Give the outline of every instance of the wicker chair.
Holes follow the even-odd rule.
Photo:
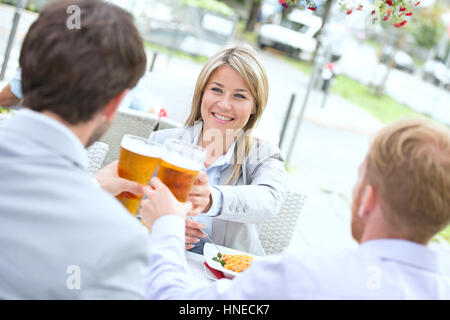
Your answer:
[[[306,200],[307,196],[298,193],[291,190],[288,190],[286,194],[286,200],[278,215],[264,222],[260,228],[260,239],[264,250],[267,255],[280,253],[288,246],[294,233],[298,218]]]
[[[133,110],[119,110],[117,115],[111,126],[100,140],[100,141],[109,145],[109,151],[103,163],[104,166],[118,159],[122,137],[126,134],[131,134],[143,137],[148,138],[158,123],[158,119],[156,115]]]
[[[102,166],[105,157],[109,150],[109,148],[108,144],[101,142],[97,141],[88,148],[87,149],[88,165],[88,169],[89,173],[93,176]]]

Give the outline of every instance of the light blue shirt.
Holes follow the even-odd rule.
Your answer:
[[[233,280],[223,279],[204,287],[191,288],[188,280],[186,258],[184,252],[184,220],[173,215],[162,217],[155,221],[152,230],[151,269],[148,274],[147,291],[147,299],[207,299],[211,300],[226,299],[239,299],[243,300],[254,299],[450,299],[450,277],[444,273],[440,259],[436,252],[424,246],[410,241],[395,239],[372,240],[361,244],[358,248],[325,254],[321,252],[304,250],[297,248],[288,248],[282,254],[256,258],[249,269],[245,271]]]
[[[11,92],[19,99],[23,99],[23,94],[21,80],[21,69],[19,68],[9,83]]]
[[[206,172],[211,189],[212,205],[208,212],[199,214],[198,216],[193,218],[194,220],[204,224],[205,226],[203,232],[211,236],[212,232],[212,217],[220,215],[223,199],[222,193],[216,188],[214,186],[219,184],[222,172],[224,170],[228,167],[234,154],[235,141],[228,149],[226,154],[222,155],[218,158],[207,168],[206,168],[204,164],[202,170]],[[210,241],[204,237],[199,243],[193,245],[196,245],[191,251],[202,254],[204,243]],[[194,137],[194,141],[198,144],[202,130],[199,130],[196,137]]]

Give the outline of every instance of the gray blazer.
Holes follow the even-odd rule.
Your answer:
[[[13,117],[0,125],[0,299],[143,299],[145,291],[145,278],[150,268],[148,231],[114,198],[96,185],[86,169],[87,161],[85,150],[79,140],[69,129],[42,115],[28,110],[21,110]]]
[[[233,170],[233,165],[229,165],[222,173],[219,185],[214,186],[222,192],[223,200],[221,213],[213,219],[212,239],[217,244],[258,255],[265,255],[259,237],[259,225],[267,219],[276,216],[285,200],[286,178],[286,171],[278,148],[267,142],[256,139],[242,167],[242,173],[238,180],[230,185],[225,185]],[[157,131],[152,134],[150,139],[162,143],[167,139],[172,138],[179,139],[196,145],[202,129],[202,122],[198,122],[194,126]]]

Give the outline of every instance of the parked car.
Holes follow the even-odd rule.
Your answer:
[[[428,60],[424,65],[422,71],[422,77],[425,81],[429,81],[438,86],[442,86],[450,90],[450,70],[445,64],[438,60]]]
[[[400,50],[397,50],[394,57],[393,56],[394,62],[394,67],[400,70],[402,70],[412,74],[415,70],[415,66],[414,61],[410,55],[404,51]],[[383,51],[382,55],[381,62],[387,64],[391,56],[394,49],[394,48],[390,46],[386,46]]]
[[[261,25],[258,35],[258,44],[261,49],[268,47],[272,47],[280,50],[295,58],[299,58],[307,60],[311,59],[313,53],[317,45],[317,41],[314,37],[319,30],[322,24],[322,19],[314,14],[298,9],[294,9],[287,17],[278,24],[274,23]]]
[[[196,56],[202,56],[209,57],[220,49],[230,41],[235,30],[237,20],[237,16],[233,9],[226,5],[225,3],[214,0],[203,1],[199,0],[130,0],[126,1],[120,0],[107,0],[127,9],[134,14],[136,20],[136,24],[142,36],[146,41],[190,54]]]

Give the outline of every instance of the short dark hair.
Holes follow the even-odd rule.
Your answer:
[[[36,111],[51,111],[70,124],[76,124],[88,121],[115,96],[127,88],[133,88],[145,72],[146,56],[142,39],[136,28],[131,14],[115,5],[98,0],[56,0],[47,4],[36,21],[31,26],[23,42],[20,57],[20,65],[22,69],[22,83],[24,98],[24,106]],[[68,8],[73,5],[77,6],[81,12],[79,29],[69,29],[67,22],[69,17]]]

